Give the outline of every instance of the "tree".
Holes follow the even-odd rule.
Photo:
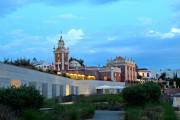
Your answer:
[[[80,65],[84,67],[85,65],[84,64],[84,60],[75,58],[73,57],[72,56],[69,60],[69,62],[73,61],[74,60],[78,62],[79,62]]]
[[[166,80],[166,73],[164,72],[162,73],[161,73],[160,77],[158,79]]]
[[[135,64],[137,75],[137,79],[142,79],[142,75],[141,77],[138,71],[138,66],[139,65]]]
[[[143,84],[141,84],[125,88],[122,92],[123,98],[128,104],[134,104],[132,105],[140,104],[144,104],[150,102],[155,102],[159,101],[161,93],[161,90],[159,85],[155,83],[151,82],[148,82],[142,85]]]
[[[12,87],[10,88],[4,89],[0,89],[0,103],[4,105],[8,106],[14,109],[15,110],[19,110],[17,111],[21,110],[20,111],[27,108],[36,108],[36,109],[40,108],[43,104],[43,96],[41,95],[40,94],[38,90],[37,90],[33,87],[22,86],[19,88]]]

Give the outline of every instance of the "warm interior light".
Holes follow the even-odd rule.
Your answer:
[[[11,80],[10,85],[13,87],[19,88],[21,85],[21,81],[19,80]]]
[[[66,84],[66,96],[69,96],[70,94],[70,85],[68,84]]]

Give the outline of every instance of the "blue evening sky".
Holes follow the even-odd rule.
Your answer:
[[[180,4],[179,0],[0,0],[0,60],[7,58],[15,59],[21,57],[31,58],[35,57],[40,60],[44,60],[49,62],[53,62],[53,47],[57,45],[58,40],[62,32],[66,44],[70,49],[70,56],[84,59],[86,65],[102,65],[106,63],[107,59],[114,58],[117,56],[122,56],[127,58],[133,58],[140,67],[144,67],[157,69],[164,68],[180,68]]]

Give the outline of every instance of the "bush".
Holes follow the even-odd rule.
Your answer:
[[[126,107],[125,119],[128,120],[177,120],[177,119],[176,115],[172,106],[165,102],[160,102],[158,103],[152,103],[148,104],[150,103],[143,105],[145,106],[130,106]]]
[[[17,120],[17,119],[14,112],[8,107],[3,105],[0,105],[0,120]]]
[[[155,83],[151,82],[147,83],[146,83],[142,86],[144,86],[146,91],[146,96],[147,98],[146,99],[151,102],[155,102],[160,100],[159,99],[161,94],[161,89],[159,85]]]
[[[43,96],[40,95],[39,91],[32,87],[29,87],[23,86],[19,88],[10,87],[12,88],[2,89],[0,91],[0,103],[1,103],[10,107],[14,109],[15,110],[21,110],[27,108],[32,108],[36,109],[41,107],[43,104]]]
[[[129,104],[133,104],[134,105],[139,104],[143,104],[149,102],[154,102],[159,101],[160,95],[161,95],[160,86],[157,84],[150,82],[148,83],[146,83],[142,85],[138,85],[130,87],[125,88],[122,92],[123,96],[123,98],[125,101],[126,102]]]

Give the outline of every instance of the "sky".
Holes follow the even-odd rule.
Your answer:
[[[31,58],[35,57],[39,60],[44,60],[51,63],[54,60],[53,55],[53,47],[57,47],[58,40],[62,34],[66,45],[70,50],[70,56],[72,57],[84,59],[86,65],[102,65],[106,64],[107,60],[119,56],[133,59],[137,63],[139,67],[155,69],[171,68],[174,69],[180,68],[180,0],[0,0],[0,60],[7,58],[15,59],[20,57]]]

